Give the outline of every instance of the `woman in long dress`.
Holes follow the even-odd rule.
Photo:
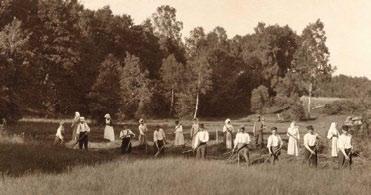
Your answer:
[[[230,119],[226,119],[225,124],[223,128],[223,131],[225,139],[226,148],[229,149],[233,149],[233,136],[234,128],[232,124],[231,125],[231,121]]]
[[[190,133],[190,134],[192,141],[192,148],[195,149],[196,147],[196,136],[199,130],[199,123],[197,118],[194,118],[193,121],[192,127]]]
[[[328,131],[327,137],[330,141],[331,147],[331,157],[337,157],[338,149],[337,145],[338,139],[340,135],[339,132],[336,127],[336,123],[334,122],[332,122]]]
[[[106,139],[112,142],[115,141],[114,130],[113,128],[110,114],[107,114],[103,117],[105,117],[105,121],[106,125],[104,131],[104,139]]]
[[[184,146],[184,141],[183,128],[181,124],[180,125],[179,121],[175,121],[175,136],[174,145],[177,146]]]
[[[73,141],[77,141],[78,136],[77,133],[77,128],[80,122],[80,114],[79,112],[75,112],[75,114],[74,118],[72,122],[71,129],[72,127],[72,136],[71,140]]]
[[[289,155],[293,155],[297,156],[299,155],[298,142],[300,138],[299,129],[297,125],[296,127],[296,123],[294,120],[290,125],[287,132],[287,136],[289,137],[288,141],[287,154]]]

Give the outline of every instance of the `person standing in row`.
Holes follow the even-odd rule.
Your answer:
[[[351,169],[352,161],[352,148],[353,150],[352,141],[352,135],[348,132],[349,130],[348,126],[344,126],[346,125],[342,126],[342,133],[339,137],[338,142],[337,141],[339,151],[338,155],[339,163],[339,168],[344,168],[349,167],[349,169]]]
[[[265,129],[264,118],[260,116],[258,116],[258,118],[256,122],[254,124],[253,130],[253,134],[255,138],[256,149],[257,148],[259,147],[262,148],[264,147],[263,142],[263,130]]]
[[[336,123],[334,122],[332,122],[328,131],[327,137],[330,141],[330,149],[331,149],[330,153],[331,157],[337,157],[338,150],[337,145],[338,139],[340,135],[339,132],[336,127]]]
[[[268,137],[267,146],[270,156],[270,157],[274,157],[273,158],[272,164],[276,164],[274,163],[279,160],[279,157],[281,149],[283,145],[282,139],[281,139],[280,135],[277,134],[277,129],[276,127],[272,127],[271,132],[272,130],[272,134]]]
[[[61,121],[57,130],[57,132],[55,136],[54,145],[63,144],[64,142],[64,133],[65,135],[64,123],[65,122]]]
[[[288,142],[287,150],[287,154],[290,155],[298,156],[299,154],[298,142],[300,139],[299,129],[297,125],[296,127],[296,123],[294,120],[290,125],[289,129],[288,127],[287,136],[289,137]]]
[[[153,137],[154,144],[156,153],[155,154],[156,157],[164,153],[164,149],[166,142],[166,136],[164,131],[161,127],[157,127],[154,132]]]
[[[131,143],[131,139],[135,137],[135,134],[129,129],[125,129],[120,132],[120,138],[122,141],[121,148],[121,152],[122,154],[131,153],[132,147]]]
[[[249,166],[250,163],[249,158],[249,150],[248,146],[251,140],[249,135],[246,131],[245,133],[245,128],[243,125],[239,130],[239,131],[236,135],[234,142],[234,147],[232,153],[237,152],[238,160],[238,165],[240,161],[240,156],[244,157],[247,164]]]
[[[104,131],[104,139],[106,139],[112,142],[116,141],[115,140],[114,130],[113,127],[111,118],[110,114],[107,113],[104,117],[105,119],[105,123],[106,125]]]
[[[139,128],[138,126],[139,132],[139,137],[138,135],[139,144],[140,146],[145,145],[146,150],[147,152],[147,145],[146,132],[148,131],[147,126],[144,122],[144,119],[140,119],[139,122]]]
[[[184,141],[183,128],[179,121],[177,119],[175,122],[175,136],[174,145],[177,146],[184,146]]]
[[[318,162],[317,153],[317,148],[319,136],[318,134],[314,132],[314,129],[312,125],[308,125],[310,126],[307,126],[308,133],[305,134],[303,138],[305,150],[305,159],[308,163],[310,167],[311,166],[317,167]]]
[[[80,114],[79,112],[75,112],[75,115],[71,125],[72,131],[72,135],[71,140],[75,142],[78,140],[77,128],[80,123]]]
[[[80,117],[80,123],[77,127],[77,135],[79,136],[78,141],[79,147],[82,151],[83,147],[86,150],[88,150],[88,134],[90,133],[90,129],[87,123],[86,122],[84,117]]]
[[[197,134],[196,135],[196,144],[195,142],[196,148],[195,147],[196,153],[196,158],[199,159],[204,159],[206,158],[207,148],[207,143],[209,140],[209,134],[207,130],[205,129],[204,124],[200,124],[199,126],[199,130]]]
[[[194,117],[193,122],[191,129],[190,134],[192,141],[191,146],[194,150],[196,147],[195,143],[196,141],[196,136],[199,130],[199,122],[197,118],[195,118]]]
[[[232,149],[233,147],[233,136],[234,128],[232,124],[231,125],[231,121],[230,119],[226,119],[225,124],[223,128],[224,137],[225,143],[227,149]]]

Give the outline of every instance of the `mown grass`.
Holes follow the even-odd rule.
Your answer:
[[[222,161],[198,161],[193,159],[173,158],[162,158],[164,159],[130,161],[130,159],[120,160],[105,164],[86,167],[75,167],[71,171],[57,175],[42,174],[25,176],[20,178],[11,178],[5,177],[0,183],[0,192],[6,194],[368,194],[371,190],[371,184],[369,180],[371,176],[370,167],[361,169],[345,170],[323,169],[313,169],[298,163],[287,164],[282,161],[275,166],[265,164],[249,167],[240,167],[228,164]]]

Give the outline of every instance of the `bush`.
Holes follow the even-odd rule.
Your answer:
[[[305,109],[304,109],[303,105],[299,104],[292,104],[288,109],[282,112],[282,116],[284,119],[285,120],[295,120],[297,121],[304,120],[306,117]]]
[[[252,91],[251,100],[250,98],[251,106],[251,111],[258,113],[262,113],[264,109],[267,105],[269,102],[269,97],[268,88],[262,85],[260,85],[260,86]]]
[[[348,101],[335,101],[329,104],[325,104],[324,108],[322,109],[322,113],[330,115],[343,114],[349,113],[353,113],[357,111],[361,110],[361,107],[352,101],[346,100]]]

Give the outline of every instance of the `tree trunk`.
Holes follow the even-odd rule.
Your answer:
[[[172,89],[171,92],[171,99],[170,112],[169,113],[171,117],[173,111],[174,105],[174,89]]]
[[[196,101],[195,111],[194,114],[194,118],[198,117],[197,116],[199,104],[199,92],[197,92]]]
[[[312,81],[309,85],[309,90],[308,105],[308,118],[312,117],[311,116],[311,103],[312,89],[313,86]]]

